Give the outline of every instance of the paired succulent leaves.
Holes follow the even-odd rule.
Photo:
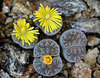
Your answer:
[[[59,55],[60,53],[60,47],[59,46],[54,40],[50,39],[45,39],[43,40],[42,40],[36,44],[36,46],[34,48],[33,53],[34,57],[33,64],[35,70],[40,74],[44,76],[53,76],[60,72],[62,68],[63,64],[62,66],[62,61]]]
[[[22,40],[22,45],[24,45],[24,42],[28,43],[30,46],[30,42],[32,42],[36,39],[38,38],[33,34],[39,34],[38,30],[34,30],[33,31],[34,27],[30,27],[30,24],[25,22],[27,21],[24,19],[20,20],[19,21],[18,19],[17,24],[13,23],[14,25],[14,29],[12,35],[16,35],[16,37],[19,37],[17,38]]]
[[[57,29],[60,28],[61,24],[61,19],[62,19],[60,15],[63,13],[58,13],[57,9],[59,8],[54,9],[53,7],[50,11],[50,7],[46,6],[44,9],[44,7],[41,3],[40,6],[38,10],[39,11],[37,11],[34,13],[33,13],[36,17],[37,18],[32,21],[37,21],[38,19],[40,23],[40,27],[41,25],[43,29],[44,27],[44,32],[47,33],[45,32],[50,32],[53,33],[51,32]]]

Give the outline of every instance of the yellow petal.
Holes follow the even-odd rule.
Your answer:
[[[29,44],[30,46],[30,43],[27,38],[25,38],[25,42]]]
[[[15,30],[20,32],[20,30],[18,26],[14,23],[13,22]]]
[[[29,31],[30,33],[35,34],[39,34],[39,31],[37,30],[32,30],[34,31]]]
[[[31,30],[35,28],[33,27],[32,27],[27,30]]]
[[[46,6],[45,10],[47,11],[45,12],[49,12],[50,11],[50,7]]]
[[[29,28],[30,24],[28,22],[26,25],[27,30]]]
[[[40,5],[43,9],[45,7],[40,3]]]
[[[22,39],[22,44],[24,47],[24,39]]]
[[[21,23],[22,23],[25,28],[26,20],[25,19],[22,19]]]
[[[41,18],[37,18],[33,20],[33,22],[39,20]]]

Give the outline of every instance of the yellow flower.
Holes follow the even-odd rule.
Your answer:
[[[30,45],[30,42],[33,42],[36,38],[37,40],[37,37],[33,35],[35,34],[39,34],[38,30],[31,30],[35,28],[33,27],[29,27],[30,25],[28,22],[26,25],[26,20],[24,19],[17,21],[17,26],[14,22],[13,25],[14,23],[14,29],[12,35],[16,35],[16,37],[19,37],[17,38],[22,40],[22,44],[24,47],[24,41]]]
[[[47,32],[51,32],[52,34],[52,31],[57,30],[55,29],[60,28],[61,24],[61,19],[62,19],[60,15],[63,13],[58,13],[57,9],[59,8],[54,9],[53,7],[50,11],[50,7],[46,6],[44,9],[44,7],[41,3],[40,5],[42,7],[39,7],[38,11],[37,11],[34,13],[32,14],[36,15],[37,18],[33,20],[33,22],[39,20],[40,24],[40,26],[41,24],[44,29],[45,34]]]
[[[52,63],[52,57],[50,55],[46,55],[42,57],[43,61],[43,63],[48,64],[48,65]]]

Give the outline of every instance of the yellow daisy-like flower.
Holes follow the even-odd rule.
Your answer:
[[[14,22],[13,25],[14,23],[14,29],[12,35],[16,35],[16,37],[19,37],[17,38],[22,40],[22,44],[24,47],[24,41],[30,45],[30,42],[33,42],[36,38],[37,40],[37,37],[33,35],[35,34],[39,34],[38,30],[31,30],[35,28],[33,27],[29,27],[30,25],[28,22],[26,25],[26,20],[24,19],[21,20],[18,20],[17,22],[17,26]]]
[[[43,61],[43,63],[48,64],[48,65],[52,63],[52,57],[50,55],[46,55],[42,57]]]
[[[46,32],[50,32],[53,33],[51,32],[57,29],[60,28],[61,24],[61,19],[62,19],[60,15],[63,13],[58,13],[57,9],[59,8],[54,9],[53,7],[50,11],[50,7],[46,6],[44,9],[44,7],[41,3],[40,5],[42,7],[39,7],[38,11],[37,11],[34,13],[32,14],[36,15],[36,19],[33,20],[33,22],[39,20],[40,24],[40,26],[41,24],[44,29],[45,34]]]

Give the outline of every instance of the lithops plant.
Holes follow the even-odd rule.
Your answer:
[[[62,61],[59,55],[60,51],[60,49],[58,45],[54,40],[50,39],[46,39],[42,40],[36,44],[36,45],[33,51],[34,57],[33,65],[36,71],[40,74],[44,76],[53,76],[60,72],[62,68],[63,64],[62,66]]]
[[[63,54],[65,59],[70,62],[77,62],[83,58],[86,52],[86,48],[85,48],[87,41],[87,39],[84,33],[79,30],[75,29],[69,29],[71,30],[67,30],[61,35],[60,39],[60,43],[63,50]]]
[[[16,43],[20,45],[22,47],[26,49],[33,49],[33,48],[36,44],[38,40],[38,38],[37,34],[39,34],[38,30],[33,30],[34,28],[33,26],[32,28],[28,22],[27,24],[25,19],[21,19],[23,20],[19,20],[18,19],[17,24],[13,23],[14,25],[14,29],[12,33],[12,40]]]
[[[45,8],[41,3],[40,6],[38,10],[38,12],[37,10],[34,14],[33,12],[34,16],[33,22],[47,35],[50,36],[57,34],[60,30],[62,26],[62,19],[60,15],[63,13],[58,13],[57,9],[59,8],[54,9],[53,7],[50,11],[50,7],[46,6]]]

